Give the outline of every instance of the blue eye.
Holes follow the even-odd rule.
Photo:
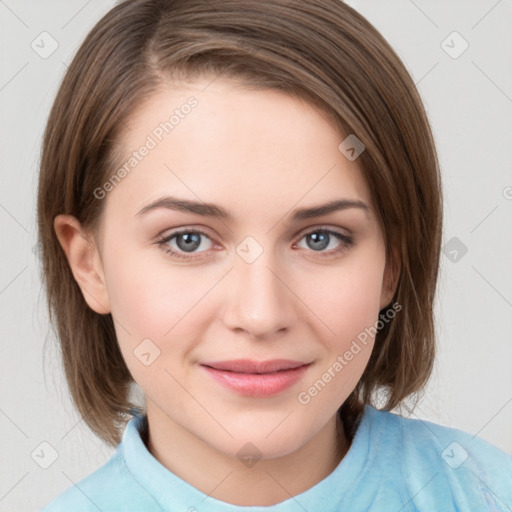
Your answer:
[[[331,255],[335,253],[339,253],[348,249],[353,246],[354,242],[350,237],[336,231],[328,229],[316,229],[303,235],[302,239],[306,240],[307,247],[316,253],[320,253],[321,256],[326,255]],[[327,251],[323,250],[330,246],[332,242],[337,240],[339,244]]]
[[[183,230],[172,233],[161,240],[158,244],[167,253],[182,259],[192,259],[195,257],[185,256],[182,254],[198,252],[196,250],[201,247],[201,238],[204,237],[211,241],[207,234],[200,230],[197,229],[193,230]],[[175,250],[167,244],[173,240],[176,239],[175,243],[177,247]]]
[[[197,258],[195,254],[204,252],[211,248],[213,243],[207,233],[199,229],[185,229],[173,232],[161,239],[158,244],[165,252],[174,257],[185,260],[192,260]],[[306,249],[310,249],[314,253],[318,253],[319,257],[330,256],[349,250],[355,243],[351,238],[344,234],[330,229],[320,228],[308,232],[302,235],[301,240],[305,239],[307,245]],[[204,247],[203,239],[208,240],[207,247]],[[324,250],[335,244],[328,250]]]

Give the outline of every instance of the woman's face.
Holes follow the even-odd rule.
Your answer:
[[[179,426],[213,449],[232,457],[249,441],[268,459],[291,453],[322,432],[360,379],[373,347],[372,331],[380,309],[390,302],[393,290],[384,287],[385,261],[384,243],[370,199],[370,194],[357,162],[348,160],[338,148],[344,138],[316,108],[275,91],[253,91],[221,78],[181,84],[153,97],[131,119],[121,141],[127,167],[95,194],[106,202],[99,238],[98,272],[104,285],[104,297],[85,296],[94,310],[111,311],[121,351],[132,376],[145,393],[150,421]],[[285,359],[289,364],[232,366],[225,361],[263,362]],[[320,207],[342,200],[338,209]]]

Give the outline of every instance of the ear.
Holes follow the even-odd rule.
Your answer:
[[[396,291],[401,269],[401,259],[396,248],[392,252],[392,257],[386,260],[386,262],[382,286],[380,306],[381,310],[389,306]]]
[[[83,230],[78,220],[74,216],[62,214],[55,217],[54,222],[54,228],[58,239],[65,253],[73,275],[82,292],[84,298],[91,309],[100,314],[108,314],[111,310],[103,271],[103,267],[97,246],[92,235]]]

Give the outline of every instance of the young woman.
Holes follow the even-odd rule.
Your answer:
[[[75,405],[94,433],[117,450],[106,464],[56,498],[44,511],[320,511],[510,511],[512,507],[512,462],[510,456],[471,434],[389,412],[424,389],[434,360],[433,310],[441,241],[442,206],[439,167],[429,124],[413,81],[392,48],[364,18],[339,0],[125,0],[116,5],[91,31],[71,63],[54,103],[44,138],[38,196],[38,220],[50,317],[57,329],[68,383]],[[133,400],[134,385],[143,390],[143,404]]]

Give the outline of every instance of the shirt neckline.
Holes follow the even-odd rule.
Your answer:
[[[343,498],[367,469],[370,444],[370,440],[379,443],[375,436],[380,434],[379,430],[372,432],[373,416],[379,412],[370,405],[366,405],[351,444],[346,454],[333,471],[322,480],[302,493],[271,506],[240,506],[212,498],[176,475],[160,463],[149,451],[140,437],[140,430],[146,418],[142,413],[138,413],[127,423],[119,450],[128,471],[137,482],[159,505],[162,509],[191,510],[195,508],[204,512],[234,512],[238,511],[251,512],[285,512],[309,510],[317,510],[319,499],[329,498],[327,502],[322,501],[322,512],[332,512],[337,511]]]

